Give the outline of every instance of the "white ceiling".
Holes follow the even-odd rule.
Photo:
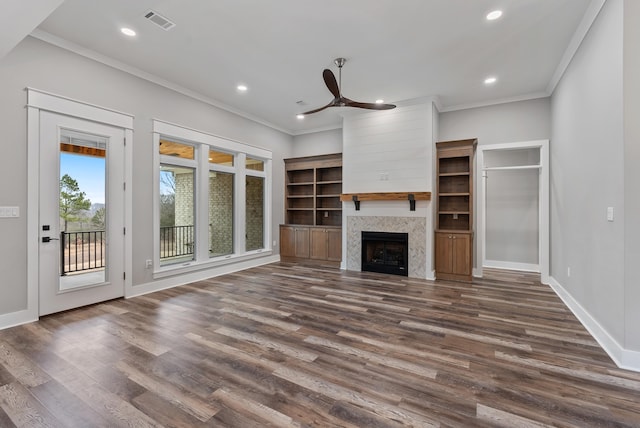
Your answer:
[[[337,57],[348,58],[342,75],[343,94],[356,101],[372,102],[381,97],[391,104],[422,97],[437,97],[444,111],[466,106],[489,104],[502,100],[531,98],[548,95],[566,50],[577,43],[574,35],[584,30],[592,0],[203,0],[66,0],[38,28],[34,35],[72,49],[80,50],[117,65],[188,93],[197,93],[200,98],[293,134],[338,127],[345,108],[331,108],[300,120],[295,118],[296,113],[325,105],[333,98],[322,81],[322,69],[331,68],[338,75],[332,60]],[[164,31],[143,17],[150,8],[178,24],[171,31]],[[484,16],[495,9],[503,9],[503,17],[490,23]],[[119,30],[123,25],[134,29],[138,34],[133,38],[124,37]],[[497,76],[499,82],[487,88],[482,81],[489,75]],[[235,88],[240,82],[250,87],[246,93],[239,93]],[[302,99],[304,106],[296,105]]]

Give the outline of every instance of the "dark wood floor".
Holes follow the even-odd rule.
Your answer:
[[[611,360],[549,288],[540,284],[536,275],[493,272],[471,285],[280,264],[273,264],[131,299],[118,300],[46,317],[36,323],[0,331],[0,427],[57,427],[174,426],[179,427],[346,426],[350,427],[445,426],[563,427],[640,426],[640,374],[617,369]]]

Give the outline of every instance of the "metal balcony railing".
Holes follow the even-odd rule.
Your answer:
[[[97,269],[105,267],[105,243],[106,233],[103,229],[98,231],[66,232],[61,232],[60,236],[61,250],[61,259],[60,263],[61,269],[61,275],[64,276],[69,273]]]
[[[160,260],[176,257],[182,257],[192,255],[194,254],[194,225],[189,225],[185,226],[180,226],[160,227]]]
[[[61,232],[60,237],[61,248],[60,255],[60,269],[62,277],[71,273],[104,268],[106,264],[106,230],[97,230],[95,231]],[[160,227],[160,260],[194,255],[194,225]]]

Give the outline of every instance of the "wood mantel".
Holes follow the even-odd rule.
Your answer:
[[[341,194],[340,199],[342,201],[353,201],[355,196],[357,201],[392,201],[411,200],[409,195],[413,195],[414,199],[422,201],[431,200],[431,192],[376,192],[372,193],[355,193]]]

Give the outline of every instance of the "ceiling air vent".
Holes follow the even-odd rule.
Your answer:
[[[151,10],[150,10],[145,14],[145,18],[146,18],[166,31],[172,29],[176,24],[165,17]]]

